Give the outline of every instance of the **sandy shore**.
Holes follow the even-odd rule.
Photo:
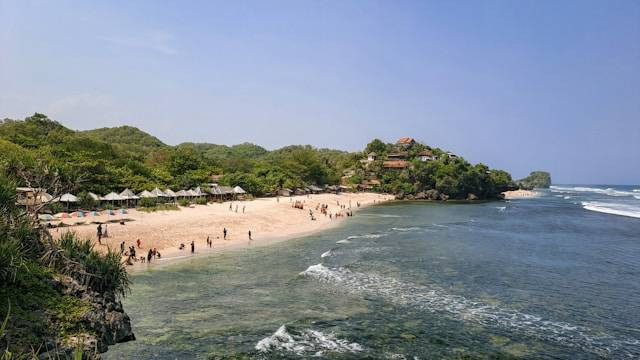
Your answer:
[[[72,224],[82,221],[88,222],[105,221],[124,218],[134,220],[122,225],[113,222],[107,225],[108,237],[102,239],[102,246],[97,243],[96,224],[76,225],[51,231],[56,238],[66,231],[74,231],[82,237],[89,237],[95,242],[97,249],[106,251],[107,246],[118,250],[121,242],[125,241],[125,248],[135,244],[138,238],[141,242],[141,248],[136,249],[137,257],[147,254],[148,250],[155,247],[162,255],[162,259],[153,262],[163,262],[192,256],[190,249],[190,242],[195,241],[195,255],[267,244],[304,235],[327,228],[348,218],[347,216],[331,219],[315,209],[318,204],[327,204],[329,213],[335,214],[349,210],[341,209],[338,203],[348,208],[350,204],[357,217],[357,203],[364,207],[375,203],[392,200],[392,196],[373,193],[344,193],[339,195],[331,194],[323,194],[273,198],[261,198],[249,201],[237,201],[193,206],[189,208],[181,207],[179,211],[163,211],[151,213],[140,212],[134,209],[129,209],[127,214],[91,216],[78,219],[64,219],[63,223]],[[295,201],[304,201],[304,210],[291,207]],[[207,235],[213,242],[213,247],[209,248],[206,244]],[[138,262],[132,268],[146,268],[145,264]],[[228,231],[227,240],[223,240],[223,227]],[[309,214],[309,208],[313,211],[316,220],[312,221]],[[180,244],[186,245],[184,250],[178,250]],[[252,242],[248,238],[249,229],[252,233]]]
[[[540,194],[541,193],[535,191],[529,190],[525,190],[519,189],[521,190],[507,191],[502,193],[506,199],[507,199],[530,198],[539,196]]]

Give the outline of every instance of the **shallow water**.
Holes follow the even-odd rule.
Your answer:
[[[104,358],[170,359],[231,357],[245,355],[251,358],[408,358],[458,358],[462,355],[538,358],[640,358],[640,237],[640,219],[591,211],[582,207],[581,201],[595,201],[582,195],[556,191],[547,191],[541,198],[474,204],[391,203],[364,209],[338,227],[315,235],[278,244],[188,260],[134,275],[133,293],[125,300],[125,307],[132,319],[138,341],[112,346]],[[579,201],[563,198],[581,195]]]

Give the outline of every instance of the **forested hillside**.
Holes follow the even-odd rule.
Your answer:
[[[402,149],[404,159],[400,168],[385,167],[385,157],[399,150],[396,145],[374,140],[361,152],[352,153],[336,150],[315,148],[308,145],[294,145],[271,151],[250,143],[231,146],[202,143],[184,143],[177,146],[169,146],[153,136],[133,127],[125,126],[84,131],[73,131],[42,114],[37,113],[23,120],[6,119],[0,122],[0,165],[8,175],[15,174],[22,169],[50,169],[76,184],[76,192],[89,191],[100,194],[129,188],[136,192],[155,187],[181,189],[204,185],[213,179],[227,185],[238,185],[254,195],[261,195],[283,188],[293,188],[315,185],[345,184],[355,188],[364,188],[404,195],[418,195],[430,190],[438,191],[438,199],[495,198],[503,191],[513,186],[511,176],[504,171],[492,170],[482,164],[473,165],[440,149],[417,143]],[[433,158],[426,162],[419,154],[426,150],[433,152]],[[377,152],[377,159],[369,163],[364,161],[371,152]],[[223,175],[220,179],[214,175]]]

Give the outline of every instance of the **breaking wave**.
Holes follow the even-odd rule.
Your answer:
[[[569,192],[573,193],[576,192],[587,192],[600,194],[612,196],[631,196],[635,190],[630,192],[631,191],[624,191],[618,190],[611,188],[601,189],[603,188],[583,187],[570,187],[550,186],[551,191],[554,192],[566,193]]]
[[[356,353],[364,350],[360,344],[342,339],[338,339],[334,334],[326,334],[316,330],[307,329],[297,332],[283,325],[273,334],[261,340],[255,345],[255,349],[260,352],[267,353],[276,351],[293,353],[300,356],[322,356],[327,352],[347,353],[346,352]]]
[[[589,329],[567,323],[552,321],[544,318],[467,299],[463,296],[448,294],[443,288],[421,286],[403,282],[396,279],[373,274],[353,272],[345,268],[328,268],[321,264],[311,266],[299,274],[332,285],[337,285],[349,293],[373,295],[402,306],[410,306],[434,313],[446,313],[460,320],[476,322],[484,326],[515,331],[526,336],[532,336],[542,340],[550,341],[592,352],[602,356],[626,357],[631,358],[640,355],[640,351],[632,353],[623,347],[628,346],[639,346],[640,341],[635,339],[619,339],[606,335],[591,335]]]
[[[608,203],[592,201],[593,202],[583,202],[581,203],[584,209],[592,211],[615,215],[631,217],[636,218],[640,218],[640,206],[631,205],[627,204],[613,203]]]
[[[359,239],[369,239],[380,238],[386,236],[388,236],[388,234],[382,233],[371,233],[373,234],[353,235],[349,236],[346,238],[338,241],[335,243],[342,244],[349,243],[352,241],[350,240]]]
[[[415,231],[421,230],[421,228],[419,227],[394,227],[390,230],[402,232]]]

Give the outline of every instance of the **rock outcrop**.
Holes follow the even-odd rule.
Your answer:
[[[80,315],[80,322],[84,331],[65,338],[54,338],[46,340],[47,348],[55,350],[39,354],[41,359],[71,359],[78,346],[83,349],[84,358],[95,359],[100,359],[100,353],[106,352],[109,345],[135,340],[135,336],[132,331],[130,318],[124,311],[120,300],[112,293],[101,294],[86,287],[69,277],[59,277],[51,281],[54,288],[62,294],[72,296],[81,300],[88,305],[88,310]]]

